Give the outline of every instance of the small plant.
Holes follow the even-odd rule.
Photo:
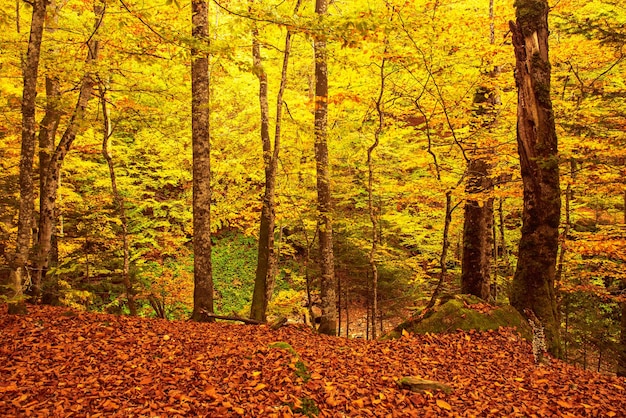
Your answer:
[[[298,360],[295,364],[296,371],[295,372],[296,376],[300,377],[303,381],[305,383],[307,383],[311,378],[311,376],[307,369],[305,364],[300,360]]]
[[[305,383],[309,381],[311,377],[304,362],[300,358],[297,352],[293,348],[290,344],[281,341],[269,344],[269,348],[279,348],[284,350],[288,352],[294,356],[294,360],[295,372],[296,376],[301,378]]]
[[[320,411],[316,404],[316,403],[313,399],[306,397],[301,398],[301,402],[302,406],[295,412],[299,412],[307,416],[307,417],[311,417],[319,415]]]
[[[310,418],[315,417],[319,415],[320,411],[316,403],[313,399],[306,397],[302,397],[304,398],[300,398],[299,407],[297,407],[292,403],[287,404],[293,413],[297,413],[302,414]]]

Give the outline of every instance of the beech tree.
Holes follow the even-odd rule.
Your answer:
[[[326,39],[324,33],[317,33],[314,38],[315,62],[315,119],[314,123],[316,168],[317,176],[317,200],[320,258],[321,273],[320,282],[321,306],[321,320],[318,331],[324,334],[335,335],[337,331],[337,315],[335,281],[333,246],[332,211],[330,183],[329,160],[327,138],[328,112],[328,76]],[[315,11],[321,22],[327,12],[328,4],[327,0],[316,0]]]
[[[259,80],[259,93],[261,128],[260,133],[262,142],[265,177],[265,185],[259,229],[258,252],[254,291],[251,306],[250,318],[259,321],[265,321],[267,308],[273,292],[276,273],[277,261],[274,247],[276,196],[276,180],[280,150],[280,146],[282,123],[283,97],[287,82],[287,76],[292,34],[291,30],[287,30],[283,54],[283,60],[279,88],[277,96],[274,142],[273,147],[270,138],[268,91],[268,82],[267,75],[263,67],[258,30],[255,23],[253,30],[253,63],[255,72]],[[297,0],[294,11],[296,14],[300,6],[302,0]]]
[[[561,356],[560,326],[556,302],[554,281],[556,269],[561,202],[560,193],[557,139],[550,92],[550,66],[548,50],[548,17],[549,7],[546,0],[516,0],[516,23],[510,22],[516,61],[515,79],[518,91],[517,140],[524,194],[522,235],[519,244],[518,260],[511,291],[510,302],[520,312],[528,311],[536,315],[545,331],[546,342],[549,352],[556,356]]]
[[[102,154],[107,163],[115,208],[120,220],[123,258],[122,275],[122,280],[126,293],[127,304],[131,315],[137,315],[137,305],[134,298],[134,293],[130,275],[130,251],[128,227],[128,218],[126,214],[125,200],[118,188],[116,171],[111,150],[111,137],[113,133],[112,126],[108,104],[107,86],[101,79],[98,88],[100,96],[102,115],[103,119],[102,140]]]
[[[56,205],[60,174],[63,162],[77,136],[81,122],[84,120],[87,107],[92,95],[95,82],[95,78],[88,66],[98,58],[99,43],[95,35],[102,23],[106,9],[106,3],[102,2],[94,6],[94,11],[96,18],[94,29],[87,42],[86,71],[81,81],[77,102],[66,128],[47,165],[41,188],[39,228],[38,234],[37,251],[35,262],[34,294],[36,299],[41,297],[43,283],[45,279],[49,264],[56,213]]]
[[[214,313],[212,266],[211,253],[211,179],[209,113],[209,59],[206,51],[208,40],[208,8],[205,0],[192,0],[192,34],[194,45],[191,51],[192,57],[191,73],[192,93],[192,137],[193,159],[193,238],[194,260],[194,302],[192,319],[198,321],[208,321],[213,320],[206,315]]]
[[[474,143],[469,151],[470,158],[468,162],[466,192],[469,196],[465,203],[464,210],[463,243],[461,283],[461,292],[471,294],[486,300],[492,299],[491,288],[491,262],[494,238],[493,228],[494,213],[493,208],[493,183],[490,177],[490,166],[489,157],[485,151],[478,143]],[[499,100],[497,93],[491,87],[480,86],[475,92],[473,101],[474,107],[473,113],[477,122],[477,130],[489,130],[489,126],[494,120],[494,108]],[[490,0],[489,6],[490,18],[490,44],[493,45],[495,40],[495,29],[493,25],[493,0]],[[489,71],[489,76],[497,76],[498,70]]]
[[[9,306],[9,313],[16,314],[27,313],[23,293],[23,288],[28,279],[27,265],[31,241],[31,230],[33,218],[34,201],[33,178],[33,166],[36,138],[36,123],[35,116],[39,62],[46,10],[49,0],[35,0],[31,3],[33,8],[29,42],[23,72],[23,90],[21,111],[22,115],[22,141],[21,146],[19,184],[20,193],[18,227],[15,253],[10,260],[10,285],[13,291],[12,300]]]

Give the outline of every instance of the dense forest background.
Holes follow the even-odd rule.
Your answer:
[[[445,292],[459,292],[463,243],[464,205],[468,199],[493,203],[491,296],[506,303],[517,259],[523,204],[516,136],[517,95],[514,77],[515,59],[508,22],[516,13],[510,1],[333,1],[324,20],[316,19],[313,3],[222,1],[209,3],[209,42],[200,44],[191,34],[189,3],[151,0],[97,1],[54,0],[48,5],[39,66],[37,108],[39,148],[35,166],[40,166],[55,147],[42,141],[45,116],[58,113],[58,142],[72,127],[76,135],[59,172],[50,265],[43,282],[43,301],[94,310],[181,319],[189,317],[193,308],[191,66],[193,49],[209,54],[213,270],[216,313],[248,315],[254,287],[258,235],[266,168],[260,134],[259,73],[266,73],[272,133],[287,32],[292,38],[282,109],[280,154],[277,162],[275,240],[277,279],[268,313],[300,319],[308,313],[308,299],[316,300],[320,278],[314,142],[315,84],[314,42],[322,32],[327,40],[328,85],[328,136],[335,266],[341,335],[350,335],[356,321],[379,324],[425,306],[442,276]],[[556,286],[566,359],[613,371],[619,347],[626,283],[626,10],[619,0],[563,0],[550,4],[551,94],[558,138],[562,207]],[[10,256],[15,250],[20,202],[19,181],[23,83],[32,7],[18,0],[0,5],[0,162],[1,166],[0,267],[3,283],[9,286]],[[490,187],[478,192],[467,185],[477,158],[487,166]],[[86,73],[92,78],[94,90],[79,119],[75,118]],[[377,265],[376,319],[370,319],[373,304],[372,261]],[[35,244],[29,278],[38,275]],[[258,46],[263,62],[255,61],[253,45]],[[33,222],[33,243],[37,243],[37,218]],[[97,41],[97,58],[87,53]],[[136,306],[128,306],[129,288]]]

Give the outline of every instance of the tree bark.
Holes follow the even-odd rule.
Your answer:
[[[117,187],[117,180],[112,155],[110,149],[110,141],[112,134],[111,120],[107,103],[106,89],[102,82],[99,87],[103,120],[103,131],[102,154],[106,161],[108,166],[112,192],[116,210],[120,219],[121,227],[123,259],[122,278],[122,282],[125,288],[128,307],[131,315],[136,317],[137,311],[132,284],[130,277],[130,255],[128,231],[128,222],[125,210],[125,202]]]
[[[253,56],[253,70],[259,80],[260,126],[260,133],[262,144],[265,173],[265,190],[262,207],[259,232],[257,264],[254,289],[251,307],[250,318],[259,321],[266,321],[266,312],[270,297],[270,291],[273,287],[274,273],[276,262],[274,250],[275,208],[275,196],[276,166],[273,156],[269,128],[268,79],[263,66],[258,37],[258,28],[253,22],[253,44],[252,48]]]
[[[192,137],[193,159],[193,231],[194,267],[194,304],[192,319],[196,321],[214,321],[207,314],[214,314],[214,303],[211,252],[211,185],[209,103],[209,60],[208,53],[196,46],[191,52],[192,56],[191,72],[192,84]],[[202,45],[209,42],[208,33],[208,10],[206,0],[192,0],[192,36],[197,45]]]
[[[463,244],[461,286],[461,292],[477,296],[486,301],[491,300],[491,256],[493,240],[493,198],[489,197],[485,199],[475,198],[468,198],[465,204],[464,211]],[[489,165],[483,158],[470,158],[468,169],[468,182],[465,190],[470,196],[489,192],[493,187],[489,178]]]
[[[52,77],[46,76],[46,109],[44,117],[41,121],[39,135],[39,156],[40,196],[45,196],[46,191],[45,184],[52,155],[54,154],[56,133],[60,122],[61,114],[59,107],[60,93],[58,80]],[[50,265],[53,251],[49,251],[46,255],[47,259],[45,263],[36,263],[37,267],[42,269],[35,272],[36,282],[41,282],[41,278],[45,277],[47,270]],[[47,296],[42,298],[45,302],[53,304],[58,298],[54,291],[50,292],[41,288],[41,292],[46,292]],[[40,215],[38,230],[36,250],[37,254],[43,238],[42,233],[44,230],[41,225],[43,219]],[[39,214],[44,213],[47,206],[46,200],[40,198],[39,207]],[[38,297],[39,287],[35,287],[34,297]]]
[[[62,113],[60,107],[61,95],[58,78],[54,74],[47,74],[45,79],[46,101],[45,114],[40,124],[39,137],[39,182],[40,196],[44,196],[47,172],[53,154],[55,150],[55,140]],[[53,34],[58,26],[60,6],[56,0],[50,0],[48,8],[48,19],[53,20],[53,27],[44,28],[48,34]],[[59,299],[58,289],[55,283],[49,283],[42,291],[42,303],[49,304],[57,304]],[[51,249],[47,256],[46,271],[36,271],[36,277],[45,277],[50,264],[58,262],[58,247],[56,238],[53,233]],[[42,213],[45,207],[45,200],[40,198],[39,213]],[[38,224],[37,247],[41,241],[41,228]],[[57,53],[56,49],[49,48],[47,52],[53,57]],[[36,246],[35,253],[39,250]],[[54,73],[54,69],[48,71]]]
[[[516,61],[516,83],[518,91],[517,138],[524,192],[523,222],[516,270],[513,280],[510,298],[511,304],[521,313],[528,309],[537,316],[545,330],[547,348],[550,353],[558,357],[562,354],[560,335],[560,325],[556,302],[554,281],[558,242],[560,215],[560,194],[557,140],[550,94],[550,69],[548,49],[548,3],[544,0],[517,0],[516,5],[516,23],[510,22]]]
[[[22,136],[19,179],[20,195],[18,221],[18,228],[15,253],[10,260],[10,283],[13,290],[8,308],[10,314],[17,314],[26,313],[26,307],[23,294],[25,285],[30,281],[27,266],[31,241],[31,228],[33,223],[34,201],[33,167],[36,137],[36,122],[35,117],[38,73],[40,53],[47,5],[48,0],[33,0],[32,5],[33,10],[32,14],[30,34],[26,58],[23,73],[22,122]]]
[[[452,214],[457,205],[452,206],[452,191],[448,190],[445,195],[446,199],[444,226],[442,241],[442,249],[439,260],[440,274],[438,282],[429,302],[423,311],[423,314],[427,313],[434,306],[443,286],[447,272],[446,264],[447,258],[447,253],[450,245],[449,238],[449,231],[452,220]]]
[[[626,302],[621,302],[621,329],[619,351],[618,356],[618,360],[617,375],[622,377],[626,377]]]
[[[337,325],[337,317],[334,264],[330,180],[327,138],[328,90],[327,55],[326,39],[323,34],[319,33],[314,36],[315,66],[315,119],[314,123],[318,202],[317,204],[318,216],[321,275],[320,285],[321,307],[321,321],[318,330],[322,334],[336,335]],[[326,13],[328,5],[327,0],[316,0],[315,11],[321,21]]]
[[[468,180],[466,186],[466,192],[468,196],[464,209],[463,245],[461,283],[461,292],[477,296],[486,301],[494,300],[495,296],[491,291],[491,267],[492,251],[495,241],[493,203],[493,183],[490,177],[491,165],[485,152],[479,148],[479,144],[474,144],[474,149],[471,151],[467,169]],[[483,129],[490,133],[490,127],[496,119],[495,107],[500,101],[497,92],[491,87],[480,86],[475,93],[473,102],[474,106],[473,114],[476,120],[479,130]],[[490,0],[489,6],[490,22],[490,44],[495,43],[495,30],[493,22],[493,0]],[[488,73],[490,77],[495,77],[500,73],[497,67]],[[497,257],[497,250],[493,255]]]
[[[368,260],[372,274],[372,339],[377,339],[376,322],[378,315],[378,281],[379,277],[376,259],[378,242],[380,237],[378,232],[379,218],[379,214],[374,204],[373,187],[374,180],[373,153],[378,146],[380,141],[380,137],[383,131],[384,125],[383,98],[385,87],[385,67],[386,59],[383,57],[380,67],[380,91],[375,103],[378,119],[378,125],[374,133],[374,140],[367,152],[368,180],[368,211],[372,227],[371,244]],[[385,48],[384,54],[388,50]]]
[[[81,82],[77,103],[63,135],[49,160],[40,198],[39,241],[37,247],[37,255],[35,259],[35,278],[33,282],[35,301],[41,297],[43,284],[48,268],[49,263],[56,208],[56,203],[60,173],[64,159],[77,135],[81,123],[84,119],[88,103],[92,95],[94,83],[93,76],[88,69]],[[93,33],[87,43],[88,49],[86,61],[87,66],[98,58],[98,42],[94,37],[102,22],[106,8],[106,2],[93,8],[96,15],[96,20]]]
[[[261,135],[266,181],[260,223],[257,265],[255,279],[255,285],[252,300],[250,318],[260,321],[266,321],[266,313],[268,304],[271,299],[275,282],[277,259],[274,247],[275,213],[275,200],[276,180],[280,147],[283,100],[284,91],[286,87],[292,33],[288,30],[286,36],[279,90],[277,96],[277,102],[274,141],[273,152],[270,139],[269,128],[268,81],[263,65],[258,38],[258,30],[255,24],[253,31],[253,54],[254,70],[259,80],[259,94],[261,121]],[[294,13],[298,10],[301,0],[297,0]]]

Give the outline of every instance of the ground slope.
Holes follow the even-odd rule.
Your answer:
[[[0,416],[90,416],[166,416],[251,417],[316,416],[333,417],[558,416],[623,416],[626,409],[625,379],[583,371],[554,360],[548,365],[535,366],[530,345],[510,330],[480,333],[460,332],[454,334],[405,336],[397,340],[373,342],[315,335],[306,328],[286,326],[277,331],[261,326],[172,322],[68,311],[62,308],[32,307],[28,316],[7,316],[5,307],[0,307]],[[410,375],[440,381],[451,386],[454,392],[417,394],[396,386],[397,378]]]

